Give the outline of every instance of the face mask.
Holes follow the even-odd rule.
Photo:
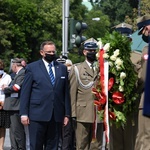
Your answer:
[[[88,61],[93,62],[96,60],[96,52],[88,52],[86,58],[87,56],[87,59]]]
[[[0,70],[0,75],[4,74],[4,70]]]
[[[51,62],[55,60],[56,59],[56,55],[55,54],[51,55],[49,54],[45,54],[45,55],[44,59],[48,62],[50,63]]]
[[[147,43],[149,43],[150,36],[145,36],[143,33],[142,37],[143,41]]]

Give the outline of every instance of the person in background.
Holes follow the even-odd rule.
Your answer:
[[[143,115],[143,111],[144,103],[146,103],[144,104],[149,106],[146,108],[150,109],[149,101],[147,104],[147,101],[144,102],[144,98],[146,93],[145,92],[146,78],[148,71],[147,73],[148,65],[147,67],[148,63],[149,55],[148,49],[149,49],[148,45],[144,47],[142,51],[141,62],[141,70],[139,75],[138,90],[141,95],[141,97],[139,107],[138,125],[138,131],[136,139],[135,150],[149,150],[150,148],[150,143],[149,145],[150,137],[150,120],[149,116],[145,115]],[[149,37],[150,39],[150,15],[145,15],[137,19],[137,24],[139,31],[140,32],[137,34],[141,35],[142,33],[142,39],[147,43],[149,43],[150,42]],[[149,100],[150,96],[146,97]],[[149,76],[148,77],[149,79]],[[148,91],[149,93],[149,90]],[[146,111],[147,113],[147,110]]]
[[[40,52],[42,59],[29,64],[26,67],[26,71],[25,78],[23,83],[20,101],[20,109],[21,121],[23,125],[29,125],[30,149],[31,150],[42,150],[44,146],[44,150],[58,150],[59,139],[62,131],[62,126],[67,126],[70,116],[70,103],[68,83],[68,74],[66,66],[56,61],[56,47],[54,42],[50,41],[46,41],[41,44],[40,48]]]
[[[62,138],[62,150],[74,150],[75,148],[75,136],[73,127],[73,123],[71,119],[70,119],[67,126],[63,127]],[[69,75],[72,65],[73,65],[71,60],[67,58],[66,59],[64,65],[65,65],[67,66],[68,74]]]
[[[11,123],[10,128],[10,136],[11,146],[11,150],[15,150],[19,149],[23,150],[27,149],[25,147],[25,137],[24,128],[22,124],[21,123],[20,115],[19,114],[20,98],[20,94],[22,87],[23,79],[24,81],[25,70],[21,63],[21,59],[19,58],[14,58],[12,62],[12,66],[11,66],[12,71],[16,74],[14,78],[10,84],[9,86],[5,86],[5,84],[2,88],[5,94],[5,99],[3,109],[9,112],[10,114],[10,119]]]
[[[66,59],[65,65],[67,66],[68,73],[69,73],[73,64],[71,60],[70,59]]]
[[[29,132],[28,126],[27,125],[25,126],[24,127],[26,138],[26,150],[30,150],[30,145]],[[24,68],[27,66],[27,62],[26,59],[22,58],[21,59],[21,63]]]
[[[24,67],[26,67],[27,63],[27,61],[23,58],[21,58],[21,65]]]
[[[24,67],[26,67],[27,63],[25,59],[24,58],[20,58],[21,62],[21,65]],[[16,74],[16,73],[12,71],[11,67],[10,68],[10,75],[12,79],[13,80]],[[10,65],[11,66],[12,66],[12,61]]]
[[[3,110],[3,106],[5,98],[5,95],[2,89],[3,86],[8,86],[10,84],[11,80],[11,79],[10,75],[5,72],[4,69],[4,63],[0,58],[0,150],[3,150],[4,146],[5,136],[6,128],[9,128],[10,126],[10,120],[9,113],[7,111]]]
[[[85,61],[81,63],[73,65],[73,66],[69,74],[70,89],[70,93],[72,110],[72,116],[70,116],[76,120],[75,132],[76,136],[76,149],[79,150],[87,150],[92,149],[90,144],[95,144],[97,145],[96,150],[100,150],[102,147],[103,129],[103,125],[102,123],[98,123],[98,127],[96,128],[99,128],[99,133],[97,133],[98,137],[96,137],[96,141],[92,141],[92,135],[94,131],[93,129],[94,117],[96,112],[94,110],[94,98],[92,92],[92,88],[97,77],[98,72],[97,71],[93,66],[93,64],[96,60],[96,49],[98,48],[96,39],[90,38],[84,42],[84,48],[83,53],[85,57]]]
[[[63,127],[62,132],[62,137],[60,139],[59,149],[66,150],[74,150],[75,148],[75,144],[74,131],[72,123],[72,120],[70,119],[67,125]],[[67,65],[68,75],[70,71],[72,66],[72,61],[70,59],[69,60],[67,56],[59,56],[61,57],[57,58],[57,61],[65,65],[66,67]]]

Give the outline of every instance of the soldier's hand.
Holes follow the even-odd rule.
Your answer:
[[[73,117],[71,118],[73,130],[74,129],[76,128],[76,117]]]

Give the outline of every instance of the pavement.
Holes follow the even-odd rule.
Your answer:
[[[10,142],[9,133],[9,129],[6,129],[6,134],[4,146],[4,150],[10,150]],[[104,147],[105,143],[104,145],[105,141],[104,135],[103,134],[103,139],[104,139],[103,143],[103,147],[102,150],[105,150],[105,145]]]
[[[10,142],[9,133],[9,129],[6,129],[6,133],[4,146],[4,150],[10,150]]]

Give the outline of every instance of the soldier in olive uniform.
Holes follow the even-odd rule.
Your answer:
[[[126,123],[124,127],[121,127],[117,128],[113,123],[110,127],[110,150],[133,150],[134,148],[135,142],[137,131],[137,120],[138,116],[136,112],[131,114],[127,117],[127,119]],[[123,35],[129,37],[129,41],[132,33],[132,26],[126,23],[122,23],[118,25],[117,25],[115,29]],[[141,56],[139,55],[142,55],[136,52],[131,52],[131,61],[134,63],[135,69],[137,72],[140,68],[140,64],[139,64]],[[136,55],[136,59],[135,61],[135,57]]]
[[[144,103],[145,89],[145,85],[147,69],[148,57],[149,57],[148,50],[148,46],[145,46],[142,52],[141,63],[141,69],[139,77],[138,92],[141,93],[141,98],[139,108],[138,126],[138,132],[136,140],[135,149],[136,150],[149,150],[150,148],[150,143],[149,145],[150,137],[150,118],[146,116],[143,116],[143,107]],[[139,34],[142,34],[142,39],[146,42],[148,43],[149,42],[150,30],[150,15],[145,15],[137,19],[137,25],[139,29]],[[149,27],[149,31],[147,30],[148,25]]]
[[[93,128],[92,129],[93,125],[95,116],[94,105],[94,98],[92,92],[92,88],[95,80],[96,80],[98,72],[92,67],[94,62],[96,59],[96,57],[97,41],[92,38],[84,42],[84,48],[83,53],[85,57],[85,61],[81,63],[74,65],[71,70],[69,75],[70,83],[71,107],[72,105],[72,117],[76,119],[76,126],[75,130],[76,136],[76,149],[79,150],[90,150],[88,149],[95,150],[101,150],[102,145],[103,131],[103,124],[101,123],[98,124],[97,131],[100,131],[97,135],[97,140],[94,144],[97,146],[92,145],[93,148],[89,148],[91,147]]]
[[[138,132],[136,140],[135,149],[136,150],[145,150],[147,149],[142,149],[143,145],[142,147],[144,140],[143,142],[143,137],[145,133],[143,129],[146,127],[148,129],[146,126],[149,126],[150,122],[150,119],[146,117],[144,117],[142,113],[143,113],[143,109],[144,93],[144,88],[145,78],[146,70],[148,55],[148,46],[145,46],[143,50],[142,49],[141,63],[141,67],[139,75],[138,88],[137,92],[140,93],[141,97],[139,107],[138,125]],[[146,125],[145,123],[146,121]],[[150,150],[150,147],[149,148]]]

